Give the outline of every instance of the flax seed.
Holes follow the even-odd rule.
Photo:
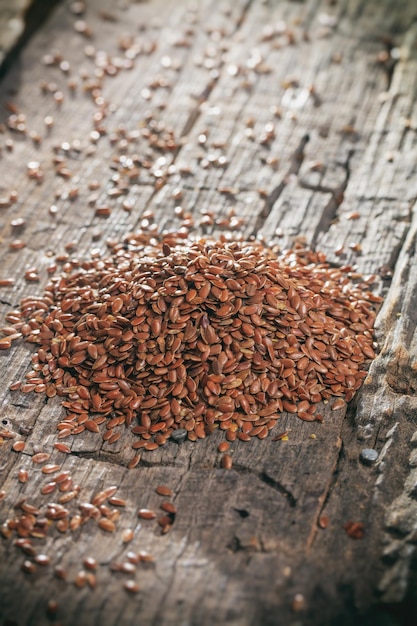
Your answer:
[[[138,516],[143,519],[150,520],[155,519],[157,516],[155,512],[149,509],[140,509],[138,512]]]
[[[23,441],[17,441],[12,445],[12,449],[16,452],[20,452],[24,450],[25,446],[25,442]]]
[[[20,483],[26,483],[28,480],[29,476],[27,471],[23,469],[19,469],[18,472],[18,479]]]
[[[33,455],[32,458],[32,463],[39,464],[41,464],[49,460],[51,455],[48,453],[44,453],[40,452],[38,453]]]
[[[66,444],[60,443],[55,443],[54,446],[58,451],[62,453],[68,454],[72,451],[71,450]]]
[[[97,560],[92,557],[85,557],[83,560],[83,564],[86,569],[91,570],[96,570],[97,568]]]
[[[130,593],[138,593],[139,591],[139,587],[137,583],[132,579],[128,579],[130,580],[125,581],[123,586],[126,591]]]
[[[36,566],[33,562],[29,560],[25,560],[22,564],[21,569],[24,573],[30,574],[34,574],[36,571]]]
[[[128,543],[132,541],[134,537],[134,532],[132,529],[128,528],[127,528],[122,531],[122,542],[124,543]]]
[[[50,558],[48,555],[44,554],[39,554],[34,557],[34,562],[39,565],[44,566],[49,565],[50,563]]]
[[[172,490],[168,487],[164,485],[157,486],[155,490],[157,494],[162,496],[171,497],[173,494]]]
[[[116,528],[114,522],[109,519],[105,518],[101,518],[103,519],[98,520],[98,526],[103,530],[107,532],[114,532]]]
[[[11,344],[11,337],[38,343],[38,366],[20,388],[24,392],[44,393],[49,397],[59,396],[67,415],[58,426],[58,439],[82,434],[85,430],[98,433],[100,424],[106,424],[102,436],[111,446],[122,436],[116,427],[123,424],[135,434],[134,449],[155,450],[168,441],[201,440],[218,428],[225,432],[226,441],[219,445],[219,452],[226,452],[230,441],[266,437],[284,411],[298,416],[303,421],[323,420],[315,411],[318,403],[335,398],[334,411],[352,398],[364,379],[367,361],[375,356],[372,331],[375,316],[374,305],[380,301],[350,268],[331,268],[322,254],[299,248],[277,256],[262,244],[231,241],[187,241],[185,232],[156,237],[153,230],[150,235],[129,235],[123,243],[109,242],[112,256],[105,259],[92,254],[91,259],[82,263],[83,274],[79,274],[80,262],[66,255],[56,256],[56,262],[63,262],[63,278],[52,278],[43,297],[23,299],[19,310],[8,314],[9,325],[0,344],[6,350]],[[55,449],[69,454],[70,447],[58,442]],[[146,214],[142,220],[147,229],[154,216]],[[134,468],[141,458],[137,454],[127,467]],[[39,163],[31,163],[28,171],[39,170]],[[64,167],[62,158],[55,163]],[[28,272],[37,275],[36,267]]]
[[[232,458],[230,455],[226,454],[222,456],[221,462],[222,468],[225,469],[230,470],[232,467]]]
[[[170,502],[163,502],[161,505],[161,509],[171,514],[175,515],[177,512],[177,510],[174,504]]]

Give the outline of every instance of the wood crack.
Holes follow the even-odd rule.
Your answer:
[[[316,535],[319,527],[318,524],[321,517],[329,501],[337,483],[337,479],[340,473],[340,470],[343,458],[343,441],[339,436],[337,441],[338,453],[333,465],[327,486],[319,498],[319,505],[315,519],[314,519],[310,534],[307,540],[306,545],[307,550],[310,550],[313,546]]]
[[[242,473],[249,473],[255,476],[262,482],[276,491],[285,497],[290,507],[294,508],[297,504],[297,500],[295,496],[283,485],[278,481],[272,477],[265,471],[261,472],[257,472],[250,467],[234,464],[232,471],[236,471]]]
[[[293,153],[290,160],[290,166],[280,182],[270,193],[265,200],[263,207],[257,218],[250,236],[256,236],[258,232],[262,227],[265,221],[270,214],[275,204],[279,198],[281,196],[289,181],[291,176],[297,175],[304,160],[304,153],[305,147],[310,138],[308,134],[304,134]]]
[[[338,209],[344,198],[344,194],[349,182],[351,174],[350,162],[354,154],[354,149],[348,151],[347,157],[344,163],[339,164],[345,171],[345,177],[341,184],[332,190],[325,187],[326,191],[331,193],[331,197],[329,201],[323,209],[321,215],[311,239],[311,247],[314,249],[321,233],[328,231],[333,220],[336,218]]]

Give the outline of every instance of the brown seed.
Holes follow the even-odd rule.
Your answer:
[[[97,568],[97,560],[92,557],[85,557],[83,560],[83,564],[86,569],[92,570],[96,570]]]
[[[130,593],[136,593],[139,591],[139,587],[135,580],[130,579],[126,581],[125,581],[123,586],[126,591]]]
[[[126,502],[124,499],[114,496],[112,496],[108,498],[108,502],[113,506],[121,507],[125,507],[127,503]]]
[[[92,420],[87,420],[84,424],[85,429],[89,430],[91,432],[98,433],[99,431],[99,429],[97,423]]]
[[[328,516],[324,515],[321,515],[319,518],[318,523],[319,527],[323,529],[327,528],[329,524],[329,520]]]
[[[67,573],[65,569],[61,566],[56,566],[54,569],[54,573],[55,577],[61,580],[66,580],[67,578]]]
[[[128,543],[133,540],[134,536],[134,532],[132,529],[128,528],[127,528],[122,531],[122,542],[124,543]]]
[[[41,471],[45,474],[49,474],[54,473],[60,470],[61,466],[54,464],[48,464],[43,466]]]
[[[63,453],[68,454],[72,451],[71,450],[66,444],[60,443],[55,443],[54,446],[58,451]]]
[[[124,573],[128,573],[131,574],[135,572],[136,570],[137,569],[135,564],[131,562],[128,561],[126,562],[121,563],[120,567],[120,571]]]
[[[141,457],[141,455],[139,454],[137,454],[130,460],[127,467],[129,468],[127,469],[132,469],[136,467],[140,461]]]
[[[35,563],[29,560],[25,560],[22,564],[21,566],[21,570],[25,573],[29,574],[33,574],[35,573],[37,568],[36,567]]]
[[[138,515],[140,518],[148,520],[155,519],[157,516],[155,512],[149,509],[141,509],[138,511]]]
[[[15,452],[20,452],[24,450],[25,446],[25,442],[23,441],[18,441],[13,443],[12,448]]]
[[[74,585],[78,588],[83,588],[87,582],[87,576],[85,571],[81,570],[77,574],[74,580]]]
[[[7,287],[11,286],[15,284],[15,280],[12,278],[3,278],[5,279],[0,279],[0,287]]]
[[[41,488],[41,494],[43,494],[43,495],[52,493],[56,488],[57,487],[57,483],[54,481],[48,483]]]
[[[161,505],[161,509],[162,509],[167,512],[172,514],[176,514],[177,512],[177,510],[174,504],[170,502],[163,502]]]
[[[224,454],[221,460],[222,469],[223,468],[229,470],[232,468],[232,458],[230,455],[226,454]]]
[[[39,565],[45,566],[50,564],[50,558],[48,555],[44,554],[37,554],[34,558],[35,563],[36,563]]]
[[[32,462],[36,464],[40,464],[45,462],[49,460],[51,455],[49,453],[45,453],[41,452],[39,453],[37,453],[32,456]]]
[[[91,501],[93,505],[98,506],[103,503],[109,498],[114,495],[118,488],[117,486],[111,486],[98,493],[93,497]]]
[[[20,483],[26,483],[28,480],[28,472],[22,468],[18,470],[18,479]]]
[[[98,526],[103,530],[109,532],[114,532],[116,528],[114,522],[109,519],[105,518],[101,518],[103,519],[98,520]]]
[[[172,490],[168,487],[164,485],[159,485],[155,490],[157,494],[162,496],[171,497],[173,494]]]
[[[54,617],[58,611],[59,605],[58,607],[58,603],[54,600],[49,600],[47,606],[46,613],[49,618],[54,618]]]
[[[350,521],[344,524],[344,528],[348,536],[353,539],[362,539],[365,534],[365,527],[363,523]]]

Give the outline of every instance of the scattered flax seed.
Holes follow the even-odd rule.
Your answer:
[[[11,241],[9,245],[9,249],[12,250],[19,250],[25,247],[27,245],[26,244],[23,240],[19,239],[14,239],[16,240]]]
[[[29,560],[25,560],[22,564],[21,569],[24,573],[30,574],[34,574],[35,573],[37,568],[36,567],[35,563]]]
[[[34,454],[32,457],[32,463],[36,464],[40,464],[45,462],[49,460],[51,455],[48,453],[42,452],[41,452]]]
[[[120,564],[120,571],[124,573],[133,574],[136,570],[137,569],[135,564],[129,561],[127,561]]]
[[[29,476],[27,471],[21,468],[21,469],[18,470],[18,481],[21,483],[26,483],[28,480]]]
[[[60,465],[52,464],[48,464],[43,466],[41,471],[45,474],[49,474],[54,473],[60,470],[61,466]]]
[[[54,576],[59,579],[62,580],[66,580],[68,575],[66,569],[61,566],[56,566],[54,569]]]
[[[125,581],[123,586],[126,591],[130,593],[138,593],[139,591],[139,587],[135,580],[131,579]]]
[[[132,529],[128,528],[127,528],[122,531],[122,542],[124,543],[128,543],[133,540],[134,536],[134,532]]]
[[[350,521],[344,524],[344,528],[348,536],[353,539],[362,539],[365,534],[365,527],[363,523]]]
[[[102,518],[98,520],[98,527],[107,532],[114,532],[116,528],[116,527],[113,521],[107,518]]]
[[[335,400],[331,408],[333,412],[334,411],[343,408],[347,405],[346,404],[344,400],[340,398],[339,398]]]
[[[126,500],[123,499],[115,496],[112,496],[108,498],[108,502],[113,506],[121,507],[125,507],[127,503],[126,504]]]
[[[173,515],[174,515],[177,513],[177,509],[173,503],[169,502],[163,502],[161,505],[161,509]]]
[[[18,441],[13,443],[12,448],[15,452],[20,452],[24,450],[25,446],[25,442],[23,441]]]
[[[15,280],[12,278],[3,278],[5,279],[0,279],[0,287],[7,287],[12,286],[15,284]]]
[[[50,564],[50,558],[48,555],[44,554],[36,554],[38,555],[34,556],[34,562],[38,564],[38,565],[45,566]]]
[[[293,597],[291,604],[291,607],[293,612],[299,612],[304,610],[306,605],[304,596],[302,594],[298,593]]]
[[[82,588],[86,585],[87,581],[86,572],[82,570],[77,573],[77,574],[74,580],[74,585],[78,588]]]
[[[156,518],[157,516],[155,512],[149,509],[140,509],[138,512],[138,517],[143,518],[141,519],[151,520]]]
[[[222,468],[225,469],[230,470],[232,467],[232,458],[230,455],[226,454],[222,456],[221,462]]]
[[[60,443],[55,443],[54,445],[55,449],[63,453],[68,454],[72,451],[71,450],[66,444]]]
[[[59,606],[57,602],[56,601],[51,599],[52,600],[49,600],[47,604],[46,613],[49,618],[54,618],[55,616],[58,611]]]
[[[83,560],[83,564],[86,569],[91,570],[96,570],[97,568],[97,560],[92,557],[85,557]]]
[[[318,522],[318,526],[323,529],[325,529],[327,528],[329,524],[329,520],[328,516],[324,515],[322,515],[321,517],[320,515]]]
[[[154,557],[148,552],[144,550],[140,550],[137,554],[138,557],[140,561],[146,563],[150,563],[154,561]]]
[[[173,494],[172,490],[168,487],[164,485],[157,486],[155,490],[157,494],[162,496],[171,497]]]

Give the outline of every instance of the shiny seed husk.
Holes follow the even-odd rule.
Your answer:
[[[157,516],[155,512],[149,509],[143,508],[138,511],[138,516],[143,519],[150,520],[155,519]]]

